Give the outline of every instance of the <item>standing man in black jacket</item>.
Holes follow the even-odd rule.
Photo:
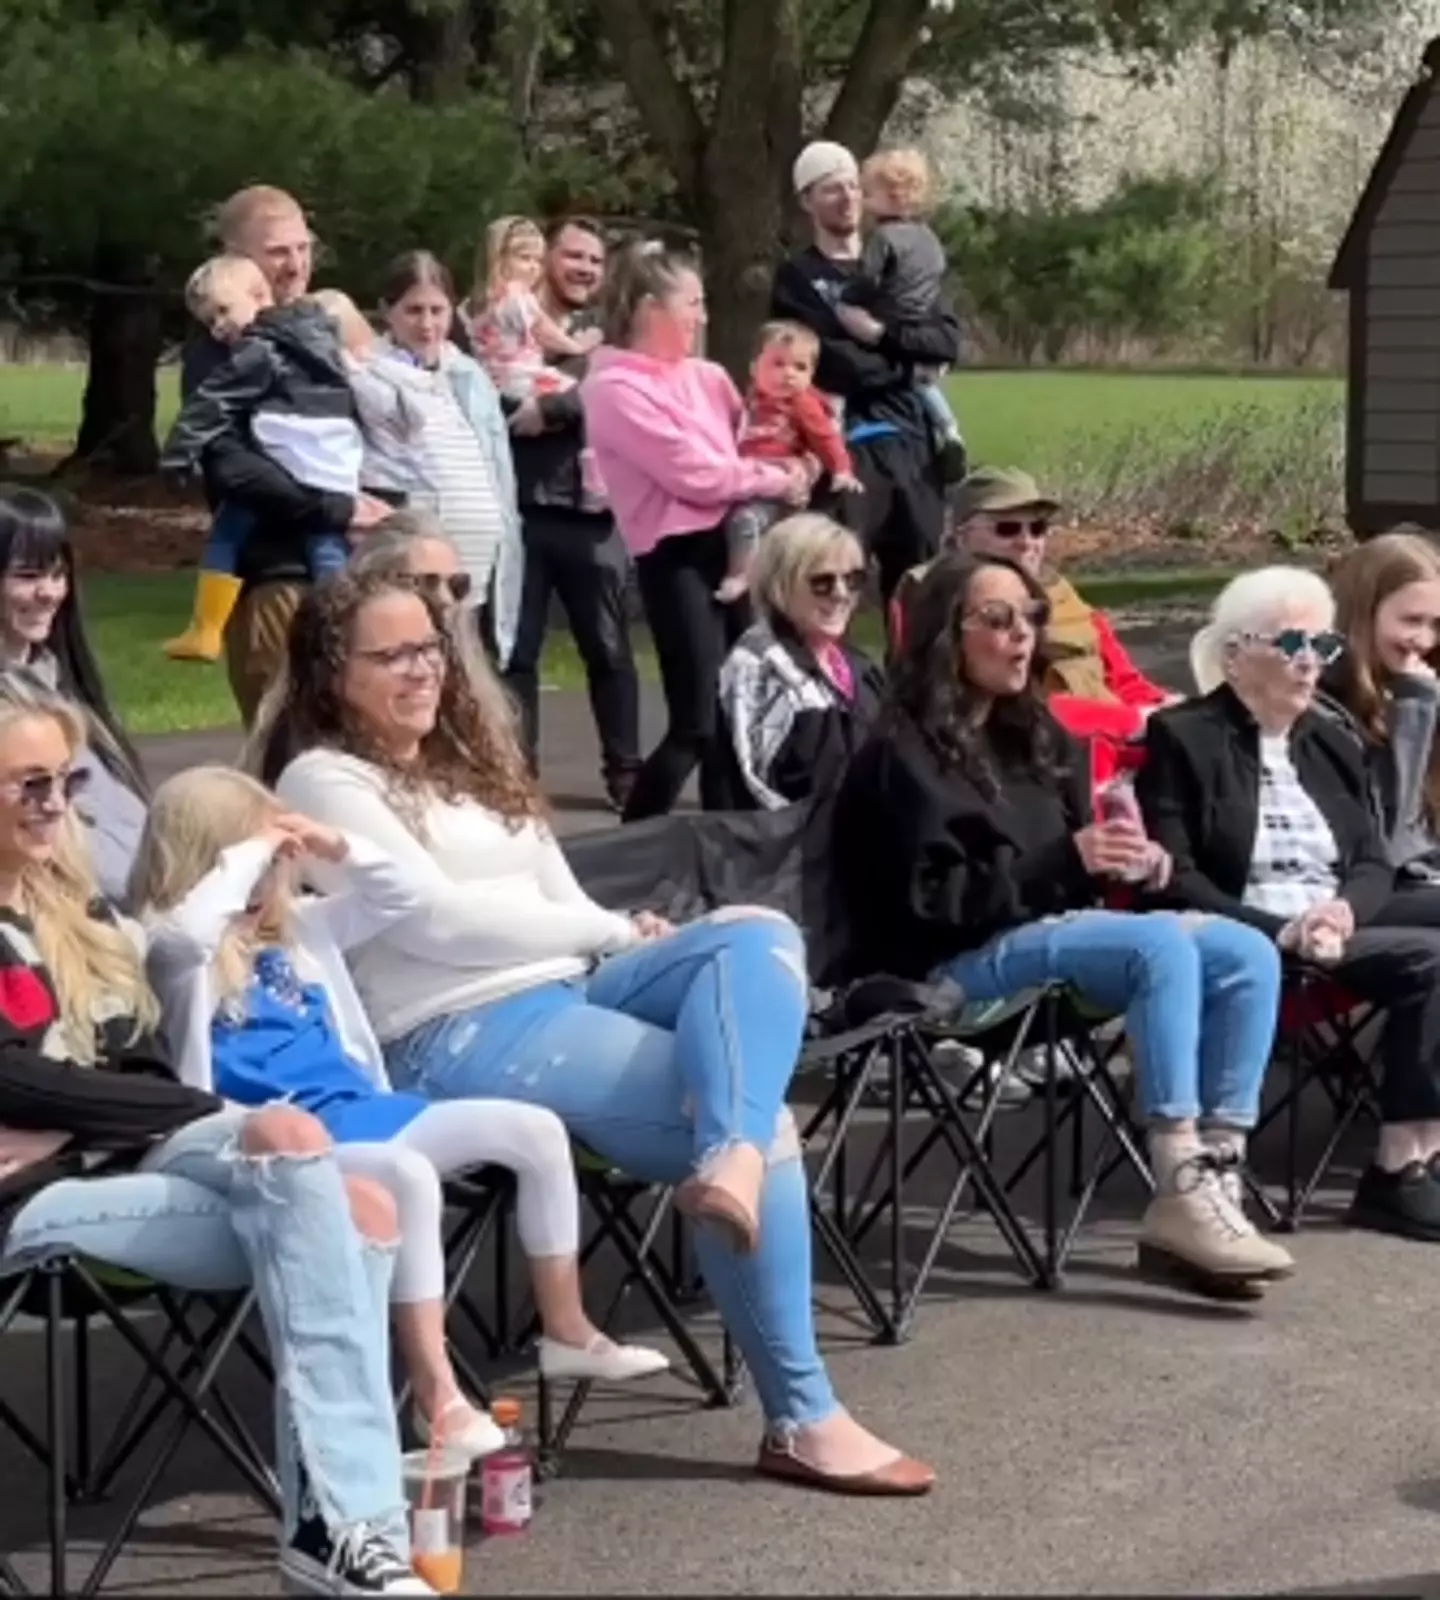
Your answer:
[[[512,445],[523,525],[525,572],[520,614],[506,681],[521,706],[524,737],[533,767],[538,764],[539,666],[553,594],[559,596],[586,671],[592,710],[601,746],[603,782],[612,806],[622,809],[639,764],[639,688],[630,642],[627,609],[629,558],[608,509],[587,485],[581,459],[585,428],[578,388],[526,401],[511,415]],[[578,217],[562,221],[550,229],[541,299],[545,311],[567,332],[578,332],[595,322],[593,304],[604,281],[605,247],[599,223]],[[556,363],[579,378],[584,370],[584,357]]]
[[[299,484],[285,470],[240,440],[224,439],[207,448],[202,465],[212,508],[226,501],[252,513],[256,525],[240,551],[237,574],[244,587],[225,634],[227,673],[244,722],[249,727],[265,692],[284,658],[290,621],[308,582],[306,539],[311,535],[371,526],[388,515],[390,508],[366,496],[335,495]],[[308,222],[297,200],[283,190],[258,184],[238,191],[219,207],[213,229],[224,251],[253,259],[268,280],[277,305],[291,305],[307,293],[312,266],[312,241]],[[182,358],[181,393],[185,399],[232,354],[231,347],[200,331],[187,345]]]
[[[858,167],[850,150],[824,140],[804,147],[792,171],[795,193],[811,224],[813,243],[781,262],[773,282],[771,315],[808,325],[821,339],[815,386],[843,402],[848,440],[865,493],[854,501],[850,517],[878,564],[882,594],[887,603],[903,572],[937,554],[945,525],[944,473],[915,378],[915,368],[953,365],[960,357],[960,325],[949,307],[940,307],[928,320],[886,327],[868,314],[850,309],[850,333],[836,315],[842,289],[860,272],[862,211]]]

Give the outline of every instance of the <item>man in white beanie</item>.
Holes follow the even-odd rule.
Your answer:
[[[815,386],[843,402],[848,442],[866,493],[852,499],[845,512],[878,564],[882,595],[887,602],[904,572],[938,552],[945,521],[944,475],[914,376],[915,368],[949,366],[960,359],[960,327],[951,309],[942,306],[930,319],[885,327],[873,318],[851,312],[851,327],[860,326],[863,338],[845,330],[835,313],[842,289],[860,271],[862,207],[858,165],[851,151],[836,143],[820,140],[805,146],[795,161],[792,177],[798,202],[809,221],[813,242],[779,264],[772,288],[772,316],[810,326],[821,342]]]

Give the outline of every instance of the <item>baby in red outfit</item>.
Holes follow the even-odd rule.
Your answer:
[[[800,324],[777,320],[761,328],[738,438],[741,456],[781,461],[806,460],[812,464],[812,482],[827,473],[834,488],[843,492],[858,492],[861,488],[842,434],[836,407],[812,386],[820,345],[814,332]],[[724,602],[736,600],[748,589],[750,568],[759,538],[791,508],[778,501],[750,501],[735,507],[726,521],[728,559],[726,576],[715,593]]]

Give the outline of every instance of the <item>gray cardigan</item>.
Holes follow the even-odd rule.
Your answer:
[[[1424,813],[1424,792],[1440,703],[1440,682],[1432,678],[1405,676],[1395,678],[1387,711],[1388,741],[1371,749],[1371,772],[1384,824],[1387,849],[1394,867],[1409,874],[1426,878],[1440,877],[1440,841]]]

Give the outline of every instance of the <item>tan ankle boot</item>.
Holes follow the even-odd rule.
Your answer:
[[[759,1148],[750,1144],[735,1144],[724,1149],[697,1174],[681,1183],[676,1193],[676,1206],[689,1216],[711,1223],[725,1235],[733,1251],[752,1255],[758,1246],[760,1197],[765,1175],[765,1156]]]
[[[1214,1298],[1254,1298],[1263,1284],[1291,1276],[1296,1265],[1286,1250],[1261,1235],[1225,1193],[1213,1153],[1202,1150],[1177,1169],[1171,1186],[1152,1200],[1142,1223],[1138,1265],[1144,1276],[1186,1287]]]

